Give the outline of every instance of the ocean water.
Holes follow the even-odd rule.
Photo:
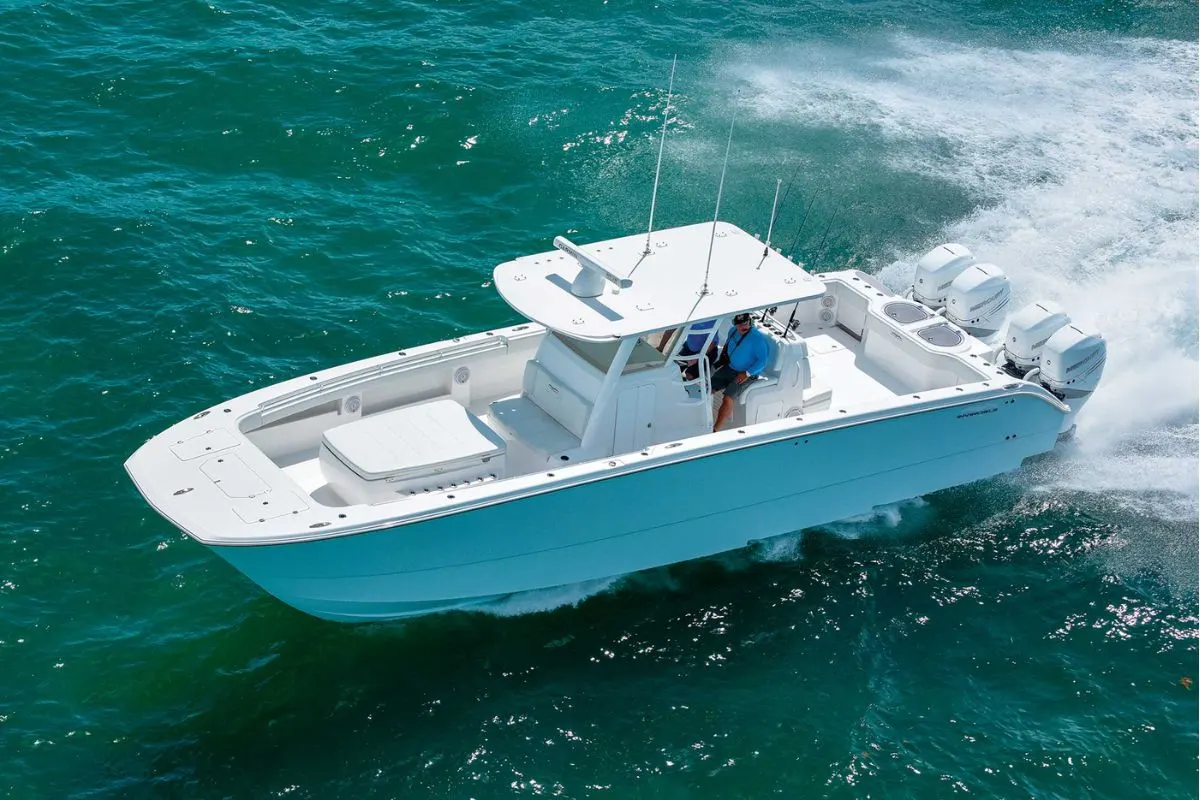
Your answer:
[[[1180,798],[1197,796],[1198,243],[1197,3],[1166,0],[757,2],[344,2],[3,0],[0,9],[0,337],[3,356],[0,476],[0,794],[7,798],[978,797]],[[515,321],[488,283],[492,266],[566,233],[581,242],[645,229],[671,56],[680,55],[656,220],[662,226],[711,219],[729,123],[735,128],[721,217],[765,234],[776,178],[786,186],[774,241],[815,270],[858,266],[900,289],[922,251],[952,239],[1004,267],[1019,301],[1054,299],[1109,338],[1108,371],[1071,444],[1014,472],[702,562],[513,598],[493,611],[353,627],[322,622],[286,608],[156,516],[138,497],[120,465],[146,437],[220,399],[317,368]]]

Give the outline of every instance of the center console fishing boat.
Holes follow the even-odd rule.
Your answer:
[[[1008,319],[1009,279],[958,245],[941,245],[919,261],[911,292],[898,297],[868,275],[854,270],[813,275],[738,227],[715,221],[577,246],[559,237],[555,249],[500,264],[493,275],[496,289],[523,321],[513,326],[407,349],[301,376],[207,408],[150,439],[125,464],[141,495],[167,520],[220,555],[273,596],[309,614],[342,622],[387,619],[478,606],[515,593],[615,576],[744,547],[747,543],[864,513],[874,507],[1002,473],[1053,447],[1096,386],[1106,357],[1102,338],[1076,326],[1054,303],[1033,303]],[[769,343],[768,367],[737,399],[731,424],[716,433],[707,346],[742,312],[750,312]],[[694,356],[684,343],[697,334],[708,337]]]

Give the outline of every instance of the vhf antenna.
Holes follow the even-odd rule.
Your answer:
[[[677,60],[677,54],[674,54],[670,76],[667,99],[663,114],[663,124],[660,139],[660,147],[658,155],[653,189],[646,245],[642,256],[648,256],[651,252],[651,239],[656,203],[657,191],[658,189],[666,134],[673,91],[673,81]]]
[[[767,235],[763,253],[764,258],[769,254],[771,238],[777,210],[782,179],[777,179],[777,183]]]
[[[731,121],[724,160],[719,185],[713,224],[705,270],[704,281],[699,294],[703,295],[708,294],[708,280],[719,212],[731,144],[735,119],[737,114]]]

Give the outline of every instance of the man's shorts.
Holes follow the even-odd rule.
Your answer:
[[[736,398],[757,380],[757,376],[748,376],[746,380],[740,384],[735,381],[740,373],[728,365],[723,365],[713,375],[711,381],[712,394],[723,391],[726,397]]]

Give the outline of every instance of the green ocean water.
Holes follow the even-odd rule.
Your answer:
[[[13,798],[951,797],[1174,798],[1198,795],[1197,390],[1197,4],[1144,0],[1044,3],[865,0],[861,2],[320,2],[304,5],[189,0],[37,3],[0,0],[0,342],[4,355],[0,444],[0,794]],[[661,226],[711,219],[730,122],[734,133],[721,217],[765,234],[776,178],[786,186],[774,241],[815,270],[858,266],[900,289],[922,251],[955,240],[1008,271],[1020,302],[1051,298],[1107,336],[1108,372],[1072,443],[1010,475],[949,490],[708,561],[514,598],[488,614],[446,614],[403,623],[346,626],[311,619],[278,603],[158,517],[138,497],[120,465],[149,435],[222,399],[317,368],[516,321],[489,285],[491,267],[566,234],[581,242],[645,230],[671,56],[680,55],[656,217]]]

